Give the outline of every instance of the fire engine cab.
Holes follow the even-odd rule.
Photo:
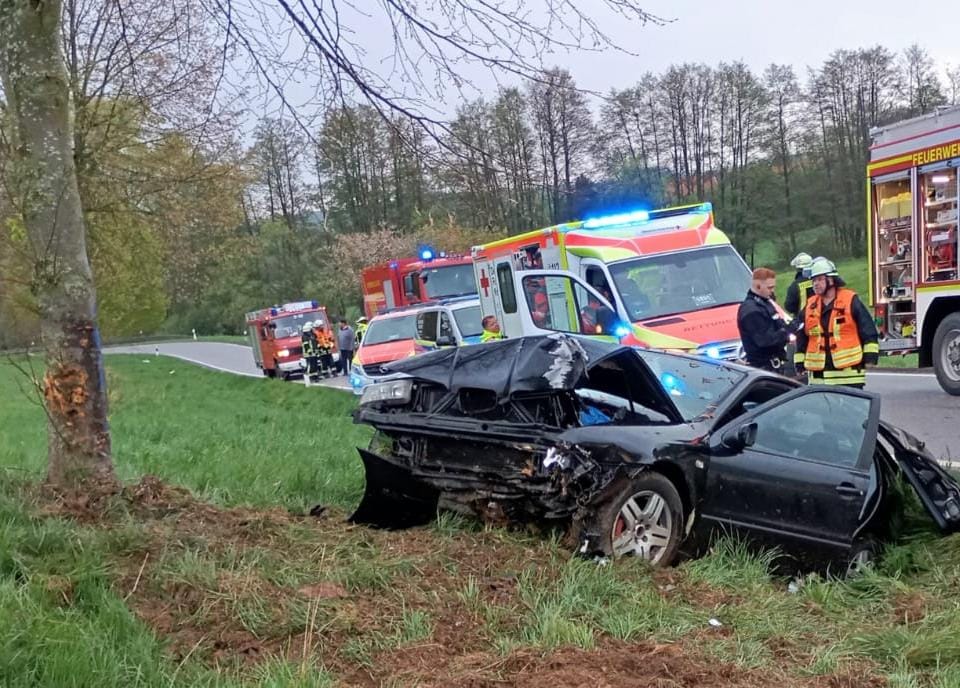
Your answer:
[[[867,225],[870,295],[881,334],[880,351],[893,352],[918,351],[920,366],[933,366],[942,389],[953,395],[960,395],[960,274],[958,270],[958,212],[960,153],[960,107],[954,107],[871,130],[870,161],[867,168]]]
[[[325,307],[321,306],[315,301],[299,301],[250,312],[246,314],[246,325],[255,363],[267,377],[281,376],[285,379],[293,374],[299,374],[304,368],[301,341],[301,335],[304,324],[311,323],[314,329],[321,329],[332,337],[333,331]]]
[[[364,308],[365,314],[369,318],[391,309],[432,300],[477,294],[471,257],[437,252],[432,247],[422,247],[417,257],[393,260],[364,268],[361,273]]]
[[[483,315],[495,315],[507,337],[522,336],[534,330],[594,331],[617,332],[621,343],[728,359],[738,358],[740,345],[736,314],[750,284],[751,271],[723,232],[714,225],[711,203],[649,211],[641,210],[556,225],[472,248],[472,255]]]

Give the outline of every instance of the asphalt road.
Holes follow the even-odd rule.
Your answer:
[[[255,378],[266,379],[254,362],[250,347],[245,345],[214,342],[187,342],[178,342],[111,347],[105,349],[105,353],[126,353],[147,356],[165,355],[174,357],[216,370]],[[324,379],[320,384],[330,387],[345,389],[349,388],[346,376]],[[303,384],[299,379],[294,382]]]
[[[941,390],[932,373],[890,372],[873,369],[868,374],[867,390],[881,394],[883,418],[924,440],[934,455],[943,460],[960,461],[960,428],[953,425],[960,422],[960,397],[949,396]],[[108,348],[106,352],[131,353],[147,356],[169,355],[217,370],[253,377],[262,378],[260,371],[255,367],[249,347],[235,344],[208,342],[177,342],[162,344],[150,344]],[[321,381],[322,386],[348,389],[347,379],[343,376]]]

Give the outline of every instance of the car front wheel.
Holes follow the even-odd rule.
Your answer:
[[[661,474],[652,471],[640,475],[626,483],[610,500],[603,504],[598,514],[598,526],[602,536],[601,547],[605,553],[613,557],[634,556],[639,557],[658,567],[669,566],[676,557],[683,527],[683,506],[678,491],[670,480]]]

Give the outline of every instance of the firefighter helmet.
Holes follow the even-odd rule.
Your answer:
[[[808,253],[802,252],[798,254],[791,260],[790,265],[795,268],[801,270],[809,268],[813,262],[813,258]]]
[[[809,277],[814,278],[818,276],[827,276],[836,277],[838,274],[835,264],[831,261],[823,257],[818,257],[812,261],[810,266],[807,271]]]
[[[312,329],[312,323],[308,322],[305,322],[300,330],[304,333],[309,333]]]
[[[357,321],[356,320],[357,324],[364,324],[368,322],[368,321],[367,317],[363,316],[361,316]]]

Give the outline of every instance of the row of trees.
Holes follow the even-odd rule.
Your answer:
[[[494,97],[462,104],[453,120],[433,133],[400,114],[385,117],[372,106],[340,106],[327,111],[320,126],[312,129],[291,118],[266,118],[258,124],[246,149],[228,134],[240,113],[195,111],[195,100],[139,93],[105,93],[102,84],[84,87],[79,65],[69,65],[71,81],[78,87],[76,146],[92,261],[99,291],[101,324],[108,337],[166,330],[238,331],[241,313],[262,304],[303,296],[323,296],[338,312],[355,313],[359,303],[358,266],[429,240],[449,250],[468,249],[469,243],[621,207],[713,201],[719,223],[750,260],[758,242],[775,241],[783,259],[800,248],[800,231],[817,226],[831,227],[836,253],[856,254],[863,246],[863,176],[871,127],[957,102],[960,92],[960,68],[949,69],[944,83],[926,53],[916,45],[898,56],[883,47],[838,51],[801,81],[791,66],[771,65],[759,75],[742,64],[676,64],[660,75],[644,74],[635,85],[591,101],[564,69],[552,69],[527,86],[503,88]],[[29,321],[30,256],[10,196],[0,198],[8,218],[0,251],[5,278],[0,314],[5,323]],[[198,65],[187,78],[182,69],[165,77],[163,94],[211,88],[209,66],[217,55],[209,48],[192,52]],[[363,246],[362,259],[343,262],[351,246]],[[199,121],[207,130],[200,146],[191,133]],[[24,334],[33,329],[6,325],[1,331]],[[90,35],[85,43],[103,45],[103,37]],[[166,44],[162,30],[147,41]]]

